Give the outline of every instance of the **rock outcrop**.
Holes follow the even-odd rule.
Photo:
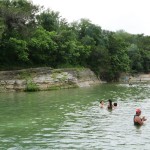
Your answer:
[[[99,84],[100,82],[100,80],[98,80],[95,74],[89,69],[63,69],[54,69],[47,67],[43,68],[33,68],[20,70],[12,71],[0,71],[0,92],[11,91],[30,91],[45,90],[49,90],[65,88],[81,87],[90,86],[94,84]]]

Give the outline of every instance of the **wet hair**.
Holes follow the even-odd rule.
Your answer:
[[[104,101],[102,100],[99,102],[102,103]]]
[[[114,106],[117,106],[117,103],[114,103]]]
[[[109,103],[108,109],[112,109],[112,100],[109,99],[108,101]]]

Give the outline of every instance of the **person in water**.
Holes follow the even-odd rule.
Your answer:
[[[117,107],[117,103],[116,102],[113,104],[113,108],[116,108]]]
[[[102,99],[100,102],[100,108],[104,108],[104,101]]]
[[[140,109],[136,109],[136,114],[134,116],[133,122],[134,120],[134,125],[143,125],[144,121],[148,120],[144,117],[141,118],[140,116],[141,114],[141,110]]]
[[[113,109],[112,100],[109,99],[108,101],[108,105],[107,108],[109,109]]]

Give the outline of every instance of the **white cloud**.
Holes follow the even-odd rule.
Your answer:
[[[95,24],[101,25],[100,26],[104,29],[114,31],[122,29],[130,33],[136,34],[140,34],[143,33],[146,35],[150,35],[150,21],[149,17],[150,11],[149,7],[150,5],[150,1],[148,0],[33,0],[34,5],[35,4],[39,4],[45,6],[45,8],[51,8],[52,10],[60,12],[60,15],[64,18],[65,18],[70,22],[81,19],[82,18],[86,18],[90,20]]]

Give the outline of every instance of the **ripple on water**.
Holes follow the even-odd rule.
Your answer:
[[[18,150],[22,149],[35,150],[39,150],[60,149],[64,150],[69,149],[73,150],[82,149],[110,149],[108,150],[140,149],[149,150],[150,144],[150,123],[149,119],[150,109],[150,94],[149,85],[136,85],[132,86],[119,84],[121,85],[113,86],[108,91],[106,87],[104,87],[104,91],[101,87],[96,91],[92,89],[86,89],[85,94],[84,91],[79,91],[75,92],[70,103],[69,100],[61,102],[62,94],[61,96],[57,95],[57,101],[49,99],[45,100],[46,104],[40,102],[32,100],[32,102],[28,103],[39,107],[37,110],[31,109],[31,111],[28,104],[26,110],[23,111],[21,106],[20,110],[15,113],[19,115],[22,113],[27,118],[17,117],[12,115],[9,119],[11,120],[1,117],[2,113],[0,113],[1,120],[0,131],[1,131],[0,138],[0,149]],[[142,109],[142,115],[145,115],[148,120],[143,127],[138,128],[133,125],[133,116],[135,113],[135,109],[139,107]],[[118,108],[117,108],[109,112],[106,108],[102,109],[99,106],[99,100],[102,99],[106,100],[110,98],[118,103]],[[14,112],[19,107],[19,103],[15,103],[14,108]],[[11,114],[6,112],[6,113],[5,115]],[[70,91],[66,94],[69,95]],[[12,103],[10,106],[13,107]],[[26,116],[25,114],[30,115]],[[13,121],[13,117],[15,118]]]

